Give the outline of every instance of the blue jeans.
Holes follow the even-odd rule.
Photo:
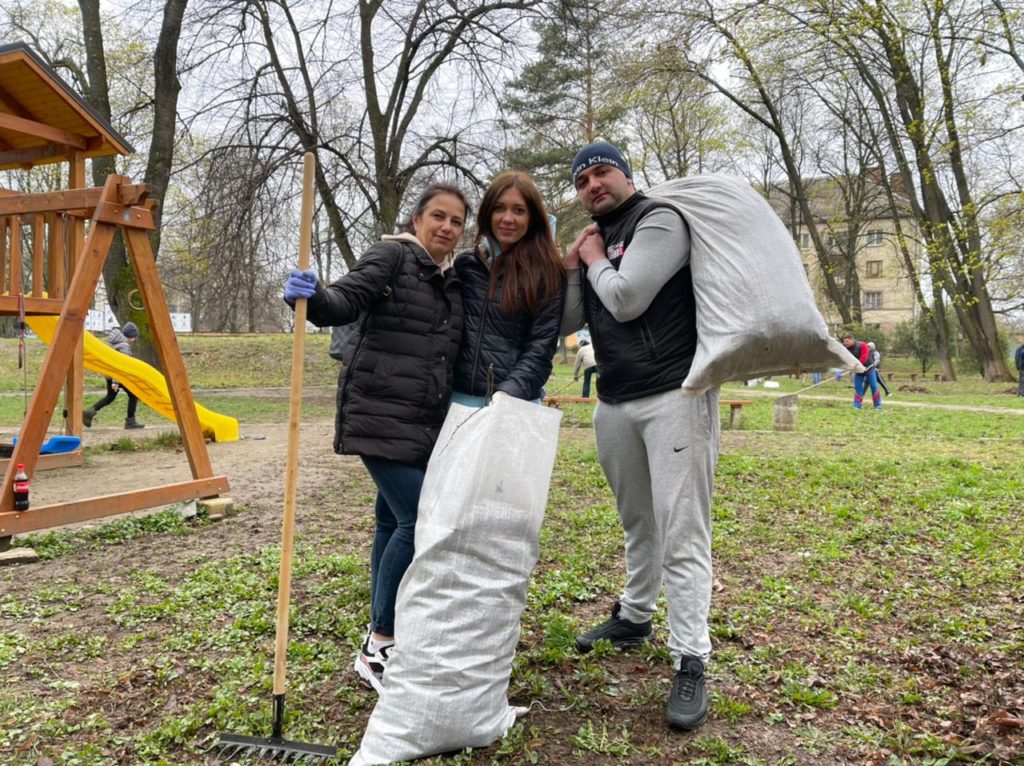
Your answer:
[[[881,409],[882,405],[881,396],[878,383],[877,370],[873,368],[863,373],[855,373],[854,378],[855,392],[853,408],[861,409],[866,387],[869,387],[872,395],[873,406],[877,409]]]
[[[582,397],[586,398],[590,397],[591,380],[592,376],[596,376],[597,370],[596,365],[584,369],[584,381],[581,394]]]
[[[371,630],[383,636],[394,636],[396,591],[414,555],[414,535],[420,494],[425,474],[425,469],[394,461],[363,456],[362,460],[378,488],[375,509],[376,528],[371,552]]]
[[[477,396],[457,391],[453,391],[451,402],[460,404],[465,406],[479,409],[487,406],[487,398],[484,396]],[[541,404],[543,401],[543,392],[541,397],[530,401],[536,404]]]

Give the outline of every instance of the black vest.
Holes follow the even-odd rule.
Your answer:
[[[585,313],[595,350],[599,375],[598,396],[602,402],[616,403],[637,399],[679,387],[689,372],[697,344],[695,305],[690,268],[688,264],[671,277],[641,316],[626,322],[617,322],[603,305],[584,275],[583,284]],[[668,203],[651,199],[637,193],[612,212],[594,218],[600,229],[611,265],[618,269],[641,218],[656,208],[667,207],[674,210]]]

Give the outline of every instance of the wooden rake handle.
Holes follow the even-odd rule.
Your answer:
[[[294,313],[294,328],[290,387],[288,433],[285,471],[284,504],[277,612],[274,669],[274,695],[283,695],[285,691],[292,561],[299,455],[300,421],[303,380],[304,347],[307,312],[307,299],[296,299]],[[313,153],[305,153],[304,158],[303,185],[298,263],[300,271],[309,268],[311,244],[314,186],[315,160]]]

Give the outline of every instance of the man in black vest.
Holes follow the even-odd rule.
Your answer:
[[[600,638],[619,648],[638,645],[653,637],[652,620],[662,583],[666,589],[670,634],[669,647],[676,673],[666,710],[669,725],[689,731],[701,726],[708,714],[704,670],[711,653],[708,622],[712,581],[710,506],[719,439],[718,388],[699,396],[684,396],[680,388],[690,369],[697,343],[694,296],[689,265],[689,230],[680,215],[667,204],[646,197],[634,189],[630,166],[616,147],[601,142],[582,147],[572,163],[573,180],[580,202],[594,219],[565,253],[569,277],[562,331],[565,335],[588,323],[601,383],[594,420],[599,459],[614,494],[625,533],[626,586],[609,619],[577,638],[577,648],[588,652]]]

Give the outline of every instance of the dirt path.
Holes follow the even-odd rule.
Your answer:
[[[960,411],[983,412],[1016,416],[1024,416],[1024,408],[1000,407],[984,405],[972,405],[906,401],[890,396],[884,398],[884,406]],[[764,391],[745,389],[730,389],[728,392],[729,398],[778,398],[782,396],[792,395],[797,392]],[[806,400],[835,401],[848,403],[852,401],[852,394],[843,396],[818,393],[799,392],[799,397]]]
[[[86,466],[41,472],[33,483],[32,503],[41,505],[176,482],[189,480],[191,475],[184,452],[157,451],[95,452],[87,456]],[[241,424],[241,440],[231,443],[212,443],[207,446],[215,473],[228,476],[231,486],[230,497],[243,506],[266,508],[270,513],[278,512],[283,502],[283,474],[288,426],[284,423],[266,424]],[[328,486],[337,480],[340,472],[346,473],[361,466],[357,458],[335,456],[331,446],[333,423],[331,418],[303,420],[301,435],[299,494],[314,488]],[[92,427],[83,433],[83,443],[86,447],[111,443],[125,436],[137,439],[149,438],[161,432],[175,432],[176,426],[168,421],[148,424],[143,431],[127,432],[116,425]],[[885,406],[998,413],[1024,417],[1024,408],[1018,408],[902,401],[898,398],[886,397]],[[775,398],[786,394],[750,389],[730,389],[727,395],[745,398],[762,397]],[[287,397],[288,388],[265,388],[237,391],[250,396]],[[847,402],[849,397],[813,391],[798,394],[802,399]],[[306,397],[329,395],[334,387],[307,387]]]
[[[192,479],[185,452],[180,449],[174,452],[165,450],[89,452],[84,466],[38,472],[32,484],[32,500],[35,505],[63,502]],[[283,505],[283,481],[287,434],[287,423],[242,425],[240,441],[207,444],[214,473],[228,476],[232,488],[229,495],[237,504],[278,516]],[[302,423],[300,448],[299,496],[314,494],[317,489],[335,483],[340,475],[361,467],[358,459],[335,455],[332,448],[333,421],[329,419],[307,420]],[[126,435],[134,439],[150,438],[158,433],[176,431],[173,423],[150,425],[143,431],[129,432],[114,426],[89,428],[82,437],[86,447],[110,443]],[[105,518],[88,523],[105,523]]]

